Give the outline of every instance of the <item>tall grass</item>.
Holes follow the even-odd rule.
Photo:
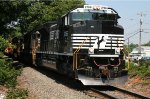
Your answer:
[[[135,64],[131,62],[130,65],[130,67],[128,71],[129,73],[130,78],[131,77],[135,76],[146,77],[150,77],[150,68],[149,64],[146,63],[148,62],[140,61],[140,66],[136,65]]]

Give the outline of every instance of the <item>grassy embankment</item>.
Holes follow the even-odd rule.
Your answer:
[[[150,85],[150,61],[141,60],[139,64],[141,65],[137,66],[139,65],[135,65],[135,63],[131,62],[130,65],[129,72],[128,73],[130,78],[137,77],[141,78],[142,82],[138,83],[144,85]]]
[[[13,62],[11,58],[5,57],[4,56],[4,55],[1,51],[0,54],[0,86],[4,86],[7,90],[8,88],[6,99],[23,99],[28,95],[28,91],[23,89],[17,88],[16,87],[18,83],[17,82],[17,76],[19,76],[20,75],[22,70],[20,66],[20,68],[14,68],[16,67],[12,65],[12,61]]]

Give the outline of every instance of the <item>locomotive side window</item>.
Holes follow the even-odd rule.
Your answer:
[[[50,34],[50,41],[54,39],[54,31],[51,31]]]
[[[50,34],[50,47],[51,51],[53,51],[53,47],[55,46],[53,46],[54,42],[54,31],[51,31]]]
[[[64,34],[65,43],[67,43],[68,37],[68,31],[65,31]]]
[[[59,37],[59,30],[57,28],[57,24],[55,24],[51,26],[50,29],[50,34],[49,41],[50,45],[49,50],[50,48],[52,52],[56,52],[57,50],[57,41]]]

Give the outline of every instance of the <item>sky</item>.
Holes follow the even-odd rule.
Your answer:
[[[114,8],[117,11],[121,18],[119,20],[119,24],[123,26],[124,28],[124,32],[125,44],[127,44],[128,42],[128,40],[125,40],[129,38],[129,43],[140,44],[139,43],[139,38],[140,22],[140,18],[141,18],[143,22],[142,27],[143,32],[141,34],[141,42],[142,44],[146,43],[150,41],[150,0],[85,0],[86,4],[104,5]],[[139,14],[142,13],[143,15],[142,19]],[[135,36],[132,36],[133,35]]]

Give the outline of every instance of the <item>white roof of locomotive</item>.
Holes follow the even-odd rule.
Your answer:
[[[70,12],[91,12],[104,13],[113,14],[117,14],[114,10],[107,6],[99,5],[84,5],[84,7],[82,8],[78,8]]]

